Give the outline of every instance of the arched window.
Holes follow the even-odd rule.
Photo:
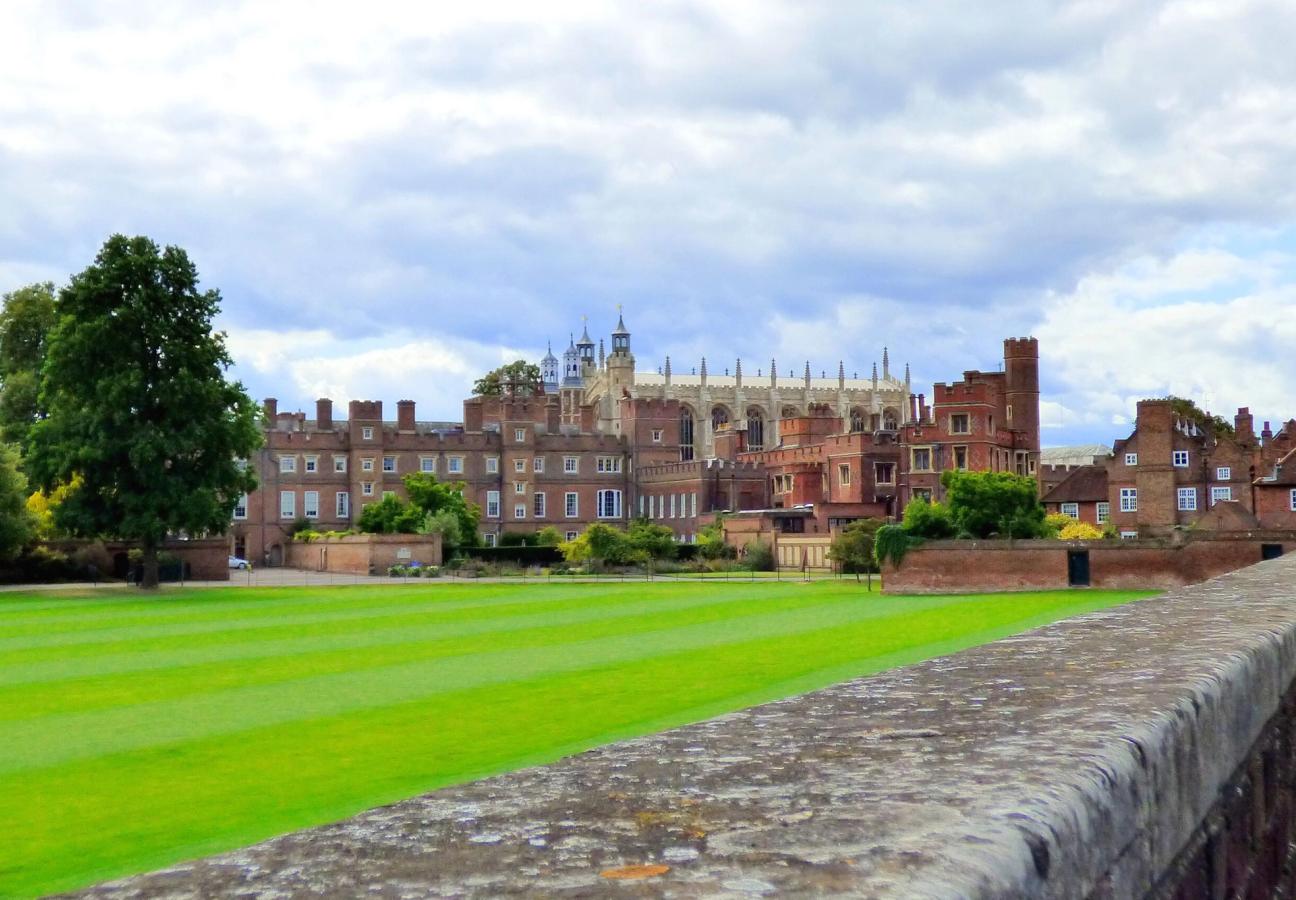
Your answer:
[[[897,411],[893,408],[886,408],[883,413],[883,422],[882,427],[886,430],[897,430],[899,418]]]
[[[721,426],[730,423],[729,411],[725,407],[717,405],[713,408],[711,416],[713,431],[718,430]]]
[[[694,420],[692,412],[687,406],[682,406],[680,424],[680,461],[689,461],[694,459]]]
[[[754,406],[747,409],[747,439],[746,443],[749,450],[761,450],[764,446],[764,415],[760,408]]]
[[[850,432],[859,432],[865,430],[865,417],[863,411],[858,408],[852,408],[850,415]]]

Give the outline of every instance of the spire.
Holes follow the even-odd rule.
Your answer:
[[[577,347],[582,347],[587,346],[592,349],[594,344],[588,333],[588,324],[587,326],[588,316],[582,316],[583,330],[581,341],[577,343]]]
[[[777,375],[776,360],[771,357],[770,374],[770,385],[772,389],[777,386]]]
[[[890,379],[889,364],[889,356],[888,349],[884,346],[882,361],[882,375],[883,379]]]
[[[741,358],[737,358],[735,368],[736,387],[741,388],[742,386],[742,377]]]
[[[616,327],[612,334],[613,336],[624,335],[628,337],[629,333],[624,323],[621,304],[617,304],[618,315],[618,319]]]
[[[602,338],[600,338],[598,344],[598,365],[601,370],[605,365],[605,355],[604,342]]]
[[[669,355],[667,355],[665,359],[664,370],[664,378],[666,386],[671,385],[671,374],[672,376],[671,364]]]
[[[877,392],[878,386],[878,372],[877,363],[874,361],[872,368],[872,390]]]
[[[551,341],[547,341],[547,352],[542,362],[558,362],[552,351]]]
[[[574,339],[574,334],[569,332],[569,346],[567,352],[573,354],[577,352]]]
[[[844,365],[844,361],[839,361],[839,370],[838,374],[839,390],[844,390],[845,374]]]
[[[910,387],[911,380],[909,363],[905,363],[905,369],[904,382],[906,391],[908,391]]]
[[[804,375],[804,384],[807,391],[810,387],[811,381],[810,365],[808,359],[805,364]]]
[[[707,379],[707,369],[705,357],[702,357],[700,371],[701,385],[705,387]]]

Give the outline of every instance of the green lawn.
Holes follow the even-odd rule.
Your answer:
[[[1094,591],[947,597],[882,597],[850,582],[761,583],[429,584],[318,588],[171,590],[152,600],[115,592],[0,594],[0,896],[24,896],[70,888],[245,844],[456,782],[546,761],[619,738],[646,733],[952,651],[1142,595]]]

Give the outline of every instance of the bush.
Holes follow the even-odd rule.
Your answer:
[[[1058,531],[1058,538],[1065,541],[1078,540],[1096,540],[1104,537],[1103,531],[1094,525],[1084,522],[1071,520]]]
[[[948,508],[940,503],[933,503],[924,499],[916,499],[904,507],[903,528],[912,537],[931,539],[949,538],[954,536],[957,530]]]
[[[958,531],[965,531],[975,538],[985,538],[995,534],[1011,538],[1028,538],[1043,537],[1048,534],[1044,510],[1038,499],[1038,484],[1033,478],[1002,472],[945,471],[940,480],[946,490],[950,517]]]
[[[888,560],[896,567],[899,567],[908,550],[918,542],[908,531],[905,527],[894,525],[884,525],[879,528],[874,536],[874,551],[876,561],[880,569]]]
[[[771,546],[759,541],[754,541],[746,546],[743,560],[746,568],[752,571],[774,571],[774,554]]]
[[[885,524],[879,519],[860,519],[847,525],[833,538],[829,553],[830,558],[839,566],[841,572],[851,574],[871,573],[877,571],[874,549],[874,537],[879,528]]]

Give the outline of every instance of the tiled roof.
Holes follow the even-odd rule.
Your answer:
[[[1043,496],[1042,502],[1049,503],[1106,501],[1108,494],[1108,483],[1106,467],[1089,465],[1076,468]]]

